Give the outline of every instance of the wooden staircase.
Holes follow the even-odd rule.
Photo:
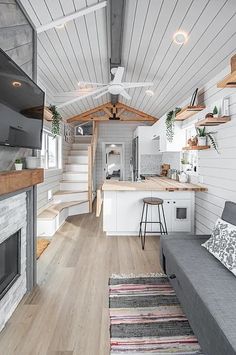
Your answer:
[[[91,213],[94,194],[93,191],[93,168],[95,159],[97,142],[97,128],[94,123],[93,136],[82,136],[75,139],[68,157],[62,176],[62,180],[60,183],[60,190],[54,194],[52,204],[38,215],[38,236],[43,236],[52,237],[69,216],[87,213]]]

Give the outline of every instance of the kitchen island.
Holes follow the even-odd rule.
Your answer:
[[[194,233],[194,218],[195,196],[195,191],[206,191],[207,189],[203,186],[186,183],[182,183],[163,177],[151,177],[140,182],[121,181],[109,180],[105,181],[102,187],[104,196],[103,215],[103,230],[109,235],[115,235],[119,236],[126,235],[138,235],[143,202],[143,198],[148,197],[158,197],[164,199],[164,209],[167,223],[168,233],[174,233],[179,232],[190,233]],[[157,208],[154,206],[150,206],[148,216],[149,221],[157,221]]]

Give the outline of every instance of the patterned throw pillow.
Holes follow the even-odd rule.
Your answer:
[[[213,255],[229,270],[236,276],[236,226],[233,225],[219,218],[218,219],[215,226],[213,230],[211,238],[206,241],[202,246],[204,247]]]

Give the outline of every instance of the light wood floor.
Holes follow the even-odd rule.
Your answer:
[[[102,230],[102,218],[96,218],[94,214],[70,217],[55,236],[47,249],[39,259],[38,268],[38,285],[32,294],[25,297],[0,335],[0,355],[109,355],[109,324],[108,301],[108,278],[113,273],[145,273],[161,271],[159,263],[159,237],[147,237],[145,251],[141,250],[139,237],[106,237]]]

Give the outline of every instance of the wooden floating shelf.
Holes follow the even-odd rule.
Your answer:
[[[189,118],[199,112],[205,109],[205,106],[187,106],[182,109],[181,110],[180,112],[176,114],[175,120],[178,121],[183,121]]]
[[[236,71],[233,72],[225,77],[223,80],[217,83],[217,87],[220,88],[236,88]]]
[[[44,120],[48,121],[52,121],[53,119],[53,115],[49,108],[45,106],[44,109]]]
[[[217,126],[228,122],[232,119],[228,116],[224,116],[220,117],[209,117],[199,121],[196,123],[196,127],[203,126]]]
[[[190,146],[182,148],[182,150],[204,150],[212,148],[208,145],[206,146]]]

